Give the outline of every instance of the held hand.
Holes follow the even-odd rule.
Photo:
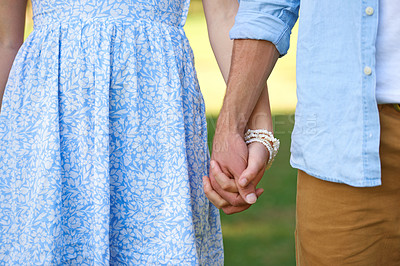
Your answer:
[[[210,179],[206,176],[203,177],[204,190],[207,197],[218,209],[222,209],[225,214],[231,214],[240,212],[245,210],[249,208],[252,204],[247,204],[243,199],[238,192],[237,186],[234,180],[226,176],[221,170],[217,162],[212,161],[212,165],[210,173]],[[263,193],[263,189],[261,187],[255,191],[257,198]],[[218,185],[222,183],[222,187]],[[220,196],[224,194],[224,197]]]
[[[233,191],[232,180],[221,178],[225,175],[218,174],[213,172],[213,167],[210,172],[211,182],[214,189],[231,204],[235,206],[245,204],[255,204],[257,197],[255,190],[258,183],[262,177],[265,170],[266,163],[269,157],[269,154],[266,148],[260,143],[252,143],[247,146],[243,138],[243,137],[238,134],[228,134],[224,132],[220,134],[215,134],[212,159],[218,163],[223,173],[229,178],[235,181],[237,191]],[[238,192],[242,198],[232,198],[233,195],[225,192]],[[217,186],[213,181],[213,176],[218,184]]]
[[[221,209],[228,214],[239,212],[244,210],[250,207],[262,193],[263,189],[255,189],[258,183],[262,177],[265,169],[265,164],[268,157],[268,153],[263,145],[259,143],[252,143],[247,147],[243,139],[239,134],[235,135],[217,134],[214,140],[213,161],[211,162],[210,179],[204,177],[204,188],[207,196],[212,203],[217,207]],[[247,165],[247,159],[249,159],[249,163]]]
[[[237,191],[233,192],[239,192],[242,198],[238,197],[233,197],[233,195],[226,192],[231,192],[227,186],[229,183],[222,182],[218,183],[213,181],[217,176],[217,173],[212,173],[215,168],[211,167],[217,162],[223,174],[230,179],[234,179],[237,184],[240,176],[246,168],[249,154],[248,148],[242,136],[237,133],[231,133],[228,131],[219,131],[218,126],[214,138],[213,145],[212,160],[210,172],[211,182],[214,189],[233,206],[237,206],[256,203],[257,198],[255,192],[255,187],[248,185],[244,191],[241,187],[237,187]],[[219,174],[218,176],[221,177],[224,175]]]

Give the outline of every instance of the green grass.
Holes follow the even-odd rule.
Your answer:
[[[272,166],[265,174],[259,185],[265,189],[264,193],[259,199],[256,204],[249,209],[241,213],[227,216],[221,211],[222,229],[223,229],[225,253],[225,265],[267,265],[274,266],[295,265],[294,233],[295,223],[296,170],[290,167],[289,162],[289,158],[290,134],[293,128],[293,115],[274,115],[275,133],[276,137],[280,139],[281,145],[279,153]],[[211,144],[214,134],[216,120],[216,116],[208,116],[209,144],[212,150]]]

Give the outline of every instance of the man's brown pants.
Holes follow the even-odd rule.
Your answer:
[[[380,155],[382,170],[382,185],[378,187],[359,188],[346,185],[319,180],[301,171],[298,173],[296,237],[296,258],[298,266],[348,265],[367,266],[377,265],[387,266],[400,265],[400,112],[391,105],[379,105],[381,129]]]

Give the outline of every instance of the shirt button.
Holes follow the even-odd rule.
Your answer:
[[[369,16],[373,15],[374,11],[375,10],[371,7],[367,7],[365,10],[365,13]]]
[[[371,75],[372,73],[372,69],[370,67],[366,66],[364,69],[364,74],[367,75]]]

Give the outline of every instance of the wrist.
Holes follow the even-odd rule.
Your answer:
[[[247,124],[247,129],[253,129],[251,130],[261,129],[265,129],[269,131],[273,132],[272,118],[270,112],[264,112],[266,113],[258,112],[257,113],[253,113],[249,120]]]
[[[266,169],[269,169],[274,159],[278,152],[280,144],[279,140],[275,138],[272,132],[264,129],[259,129],[253,130],[249,129],[245,134],[244,138],[246,143],[248,145],[255,142],[259,142],[259,143],[263,144],[268,151],[269,155],[269,160],[268,158]]]
[[[272,119],[269,100],[268,89],[267,85],[266,84],[252,113],[247,124],[247,128],[250,129],[265,129],[269,131],[273,131]]]
[[[239,112],[236,110],[228,110],[223,107],[217,120],[216,133],[223,133],[219,131],[222,131],[228,134],[239,134],[240,136],[244,136],[245,130],[247,125],[248,117],[246,117],[244,113]]]

